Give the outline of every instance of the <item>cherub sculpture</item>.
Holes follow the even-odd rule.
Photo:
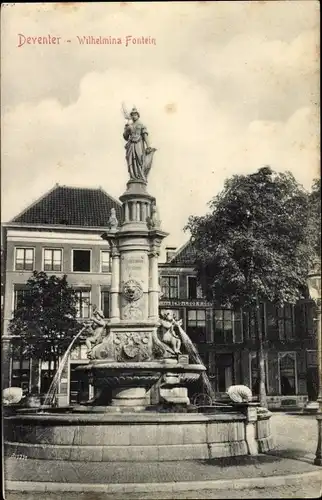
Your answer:
[[[94,346],[100,343],[103,339],[104,333],[106,326],[106,321],[103,312],[95,305],[93,305],[93,313],[91,318],[92,322],[90,329],[93,333],[93,335],[87,338],[85,342],[88,350],[88,357],[91,357],[91,352]]]
[[[172,312],[173,311],[167,311],[160,316],[161,337],[161,341],[165,344],[170,347],[174,354],[181,354],[181,339],[175,331],[175,327],[180,327],[182,323],[182,320],[176,320]]]

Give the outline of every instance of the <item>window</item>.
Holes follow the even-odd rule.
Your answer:
[[[310,337],[314,335],[315,334],[314,330],[314,326],[313,317],[314,316],[313,305],[311,302],[307,303],[307,302],[301,304],[302,315],[303,325],[305,336],[306,337]]]
[[[27,293],[28,293],[28,289],[26,288],[16,288],[15,286],[14,293],[14,311],[15,311],[24,305],[24,301]]]
[[[279,338],[279,333],[277,315],[276,307],[275,305],[271,303],[267,303],[266,305],[267,317],[267,336],[269,340],[278,340]]]
[[[254,341],[256,341],[258,337],[257,328],[257,312],[256,310],[252,310],[247,313],[246,318],[247,324],[246,326],[248,334],[248,338]],[[266,335],[266,323],[265,319],[266,315],[266,311],[265,304],[261,302],[260,307],[261,326],[262,330],[262,338],[265,339]]]
[[[306,351],[307,355],[307,367],[316,367],[318,366],[317,359],[317,350],[308,350]]]
[[[55,375],[56,370],[53,369],[55,368],[49,368],[49,362],[47,361],[41,361],[40,368],[40,393],[43,394],[47,394],[53,379]]]
[[[30,381],[30,359],[24,359],[20,356],[19,358],[15,356],[12,360],[11,383],[11,387],[21,387],[24,394],[29,391]]]
[[[207,369],[208,374],[210,371],[210,357],[208,352],[199,352],[199,355],[204,365]]]
[[[101,251],[101,272],[109,272],[111,271],[110,258],[110,252],[106,251]]]
[[[166,314],[170,312],[171,313],[172,313],[174,319],[177,320],[182,319],[183,321],[183,314],[181,309],[172,309],[166,308],[168,309],[160,309],[160,315]]]
[[[77,300],[76,308],[77,310],[77,317],[80,318],[89,318],[90,316],[90,290],[76,290]]]
[[[296,353],[278,353],[279,362],[280,390],[281,395],[289,396],[290,395],[295,395],[297,392],[296,367]]]
[[[203,298],[202,290],[200,286],[197,283],[197,278],[194,276],[188,276],[187,279],[187,295],[189,299],[194,299]]]
[[[317,350],[306,350],[307,367],[306,374],[307,392],[309,401],[314,401],[318,398],[319,380],[319,375],[317,355]]]
[[[91,251],[89,250],[73,250],[73,272],[90,272],[91,268]]]
[[[85,344],[84,344],[76,346],[71,352],[70,357],[71,360],[86,360],[88,359],[87,354],[87,348]]]
[[[34,267],[34,249],[32,248],[16,248],[15,270],[22,270],[33,271]]]
[[[234,362],[232,353],[227,353],[223,354],[219,354],[215,355],[215,371],[216,375],[215,382],[215,386],[216,392],[224,393],[234,382]]]
[[[215,343],[220,344],[239,343],[243,342],[242,319],[241,311],[234,311],[226,309],[217,309],[214,313],[214,321]]]
[[[44,252],[44,271],[62,271],[62,250],[60,249],[45,249]]]
[[[89,385],[89,376],[88,372],[78,370],[80,364],[76,363],[72,363],[70,366],[70,373],[69,378],[70,382],[69,387],[69,400],[70,404],[80,403],[88,401],[90,396]]]
[[[178,298],[179,294],[178,285],[178,277],[176,276],[165,276],[167,277],[162,277],[161,282],[162,299],[163,298],[171,299],[174,298]]]
[[[294,339],[294,306],[290,304],[287,304],[282,307],[278,308],[278,314],[277,319],[278,323],[279,337],[281,341],[286,341]]]
[[[101,291],[101,309],[103,313],[105,318],[109,318],[110,308],[110,295],[109,291],[105,290],[103,291]]]
[[[259,395],[259,374],[258,353],[256,352],[252,352],[254,353],[250,353],[250,385],[253,395]],[[267,355],[264,355],[265,377],[265,384],[266,394],[268,391],[268,368]]]
[[[187,310],[187,333],[192,341],[192,342],[197,343],[206,342],[206,311],[201,309],[199,310]]]
[[[208,363],[209,361],[208,370],[208,376],[214,378],[215,378],[217,369],[216,362],[216,354],[212,351],[211,350],[208,354]]]

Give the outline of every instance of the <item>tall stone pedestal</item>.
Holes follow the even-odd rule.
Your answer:
[[[101,236],[109,243],[112,259],[111,274],[111,284],[110,319],[104,340],[93,348],[91,354],[92,362],[87,369],[90,369],[94,385],[98,388],[101,395],[106,393],[106,402],[114,408],[143,409],[146,405],[146,392],[161,378],[161,370],[147,365],[163,356],[157,336],[159,299],[158,264],[158,257],[162,240],[167,234],[160,229],[154,197],[149,194],[143,181],[128,181],[126,192],[120,198],[122,205],[122,220],[112,226],[110,231]],[[132,370],[126,369],[132,365]]]
[[[147,193],[146,183],[138,181],[128,181],[126,192],[120,197],[122,204],[122,219],[118,224],[115,218],[109,232],[101,236],[109,242],[112,258],[111,301],[110,317],[105,335],[98,344],[93,347],[90,353],[91,363],[79,369],[88,370],[98,398],[92,405],[105,408],[106,412],[115,411],[143,411],[147,405],[147,392],[164,376],[169,379],[167,386],[163,385],[163,397],[166,402],[182,404],[189,404],[186,386],[189,382],[199,378],[205,368],[202,364],[189,365],[189,356],[184,356],[169,343],[175,335],[169,331],[174,325],[169,318],[166,326],[168,343],[163,342],[158,333],[159,325],[159,300],[158,257],[162,240],[167,234],[161,230],[154,198]]]
[[[112,253],[111,317],[111,328],[121,321],[124,325],[128,322],[138,324],[148,322],[155,326],[158,320],[158,301],[159,297],[158,272],[158,259],[161,242],[168,234],[160,230],[160,221],[157,220],[155,198],[148,194],[145,183],[130,181],[127,186],[127,190],[120,198],[123,204],[122,211],[122,220],[119,228],[115,228],[115,232],[109,233],[107,237],[111,247]]]

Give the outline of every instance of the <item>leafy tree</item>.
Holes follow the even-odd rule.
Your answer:
[[[267,406],[265,386],[264,349],[260,316],[260,303],[268,300],[282,307],[286,303],[295,303],[305,290],[308,269],[311,264],[313,256],[312,246],[309,242],[312,235],[309,225],[309,196],[290,173],[274,173],[270,167],[263,167],[253,174],[247,175],[236,175],[226,181],[222,192],[215,197],[210,203],[211,212],[204,216],[191,216],[186,227],[191,233],[191,240],[197,256],[196,267],[199,282],[208,300],[215,300],[225,307],[242,307],[254,314],[258,341],[259,375],[259,391],[261,406]]]
[[[25,356],[43,360],[53,364],[55,370],[60,356],[65,352],[70,343],[82,326],[76,319],[76,304],[77,300],[75,292],[67,282],[67,277],[48,276],[45,272],[34,271],[32,276],[28,279],[23,299],[16,309],[14,316],[9,325],[9,330],[14,336],[13,348]]]
[[[310,212],[310,219],[309,223],[311,232],[313,237],[312,242],[317,259],[321,258],[321,179],[314,179],[312,187],[311,192],[309,196]]]
[[[1,318],[2,318],[1,322],[3,321],[4,313],[3,303],[4,299],[5,285],[5,255],[4,250],[1,246],[1,283],[0,287],[1,303]]]

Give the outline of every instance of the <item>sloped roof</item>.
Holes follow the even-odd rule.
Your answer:
[[[170,264],[177,265],[186,265],[195,266],[196,252],[192,247],[190,240],[183,245],[179,248],[169,261],[168,263]]]
[[[56,185],[53,189],[14,218],[9,222],[16,223],[50,225],[58,225],[84,227],[106,227],[111,213],[111,208],[115,208],[117,217],[120,221],[121,215],[121,203],[109,195],[100,188],[79,188]]]

